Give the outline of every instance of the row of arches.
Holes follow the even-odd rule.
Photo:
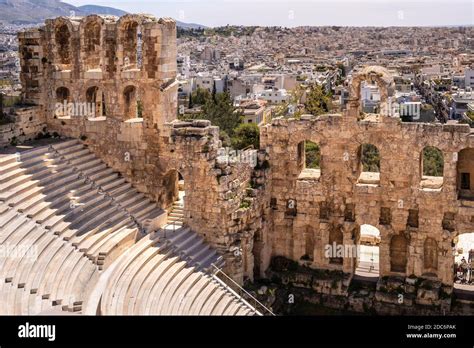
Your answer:
[[[354,273],[366,277],[378,277],[380,266],[380,249],[381,237],[380,232],[376,227],[369,225],[361,225],[359,236],[356,240],[357,252],[353,254],[355,259]],[[405,275],[407,272],[407,268],[409,252],[409,241],[403,232],[390,237],[389,248],[390,267],[389,269],[391,273]],[[423,243],[422,264],[424,276],[436,277],[438,269],[438,256],[439,252],[438,241],[428,236]],[[328,242],[329,245],[344,245],[343,238],[343,231],[339,228],[330,230]],[[344,256],[339,255],[329,258],[329,264],[336,265],[342,265]],[[309,245],[307,238],[305,247],[307,255],[311,255],[310,250],[315,244]]]
[[[101,53],[106,51],[104,46],[105,42],[103,30],[105,29],[104,19],[93,15],[91,18],[87,18],[80,28],[81,35],[80,46],[80,50],[82,53],[82,60],[86,71],[96,69],[100,69],[102,60]],[[121,49],[122,63],[125,70],[130,69],[137,69],[141,68],[143,59],[143,46],[142,25],[136,20],[127,20],[119,24],[119,37],[117,49]],[[59,20],[54,28],[54,41],[57,53],[56,58],[58,63],[67,69],[71,67],[73,63],[72,33],[73,29],[70,23],[64,20]]]
[[[122,94],[123,106],[123,110],[122,110],[124,119],[141,118],[143,117],[143,105],[136,86],[130,85],[125,87]],[[106,97],[104,92],[99,86],[90,86],[85,93],[85,101],[89,107],[93,106],[94,117],[98,117],[107,116],[108,109],[106,103]],[[57,104],[68,104],[73,102],[70,90],[66,87],[60,87],[56,89],[55,96]],[[71,115],[67,115],[68,109],[63,107],[64,114],[56,116],[73,116]]]
[[[420,166],[421,188],[432,189],[438,189],[442,188],[444,181],[444,176],[445,156],[441,150],[432,146],[427,146],[420,152]],[[381,166],[381,155],[379,149],[375,145],[367,143],[360,146],[358,156],[359,161],[358,166],[360,175],[359,182],[363,184],[378,183],[380,179],[380,174],[383,168]],[[298,165],[302,174],[301,177],[308,178],[311,172],[314,173],[313,177],[320,177],[324,168],[322,163],[321,146],[314,142],[307,140],[298,143]],[[469,148],[461,151],[456,155],[458,162],[458,187],[461,197],[474,198],[474,193],[470,188],[474,186],[471,178],[471,174],[474,170],[474,149]],[[346,154],[344,160],[349,160],[350,155]]]

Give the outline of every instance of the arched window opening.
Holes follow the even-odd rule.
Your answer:
[[[314,236],[313,229],[310,227],[308,227],[304,234],[305,244],[305,253],[301,258],[301,260],[306,261],[313,261],[314,255],[314,247],[315,249]]]
[[[301,172],[298,178],[300,180],[319,180],[321,176],[321,151],[319,145],[311,141],[303,141],[298,144],[298,165]]]
[[[372,113],[376,114],[380,113],[381,97],[380,89],[375,81],[363,81],[361,85],[361,96],[362,111],[365,113]]]
[[[441,188],[443,184],[444,166],[444,159],[442,151],[435,147],[428,146],[423,149],[421,157],[421,170],[422,174],[421,187],[425,189],[432,189],[437,190]]]
[[[396,235],[392,237],[390,245],[390,258],[391,272],[406,273],[408,243],[406,237],[402,234],[399,235]]]
[[[67,25],[65,24],[61,24],[56,27],[55,34],[55,38],[57,49],[59,61],[60,64],[67,65],[71,64],[72,61],[71,56],[70,42],[71,38],[71,34]]]
[[[360,234],[357,257],[355,274],[365,277],[379,277],[379,256],[380,252],[379,247],[381,239],[380,238],[380,231],[376,227],[369,225],[360,225]]]
[[[86,93],[86,100],[88,104],[88,110],[92,110],[93,117],[97,117],[106,116],[105,100],[105,96],[103,92],[96,86],[93,86],[88,89]]]
[[[124,115],[125,119],[143,118],[143,105],[138,94],[138,89],[134,86],[129,86],[125,88],[123,96],[124,98]]]
[[[469,200],[474,200],[474,148],[469,148],[463,150],[459,152],[458,156],[457,169],[457,181],[458,195],[460,199]]]
[[[474,292],[474,267],[472,267],[474,263],[474,233],[464,233],[454,238],[453,242],[455,246],[454,251],[454,263],[453,267],[454,271],[454,288],[462,289],[463,292],[468,291]]]
[[[55,114],[56,117],[62,117],[71,116],[69,112],[69,103],[71,102],[71,98],[69,89],[65,87],[60,87],[56,89],[55,96],[56,101]]]
[[[86,70],[96,69],[100,68],[100,62],[101,40],[101,24],[95,21],[90,21],[85,27],[85,39],[84,46],[85,52]]]
[[[184,223],[185,195],[185,184],[184,179],[181,173],[175,170],[170,170],[163,178],[163,186],[165,190],[165,195],[163,205],[167,207],[168,213],[168,224],[173,225],[177,225],[182,226]]]
[[[358,181],[359,184],[374,185],[378,185],[380,182],[380,154],[378,149],[375,145],[371,144],[363,144],[360,148],[360,165],[360,175]]]
[[[341,265],[343,264],[343,254],[342,256],[338,254],[338,250],[339,252],[341,248],[344,248],[343,239],[343,234],[341,228],[332,228],[329,234],[329,245],[332,251],[332,257],[329,258],[329,262],[330,264]]]
[[[143,58],[143,40],[141,28],[138,23],[134,21],[130,21],[125,24],[124,27],[123,53],[124,55],[124,69],[126,70],[140,68],[142,64]]]
[[[65,101],[68,102],[70,101],[70,92],[68,88],[64,87],[59,87],[56,91],[56,101],[62,103]]]

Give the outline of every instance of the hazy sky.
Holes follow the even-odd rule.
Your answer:
[[[130,12],[143,12],[153,14],[159,17],[168,16],[181,21],[197,23],[209,26],[219,26],[228,24],[243,25],[297,26],[306,25],[375,26],[429,26],[452,25],[474,25],[474,0],[320,0],[132,0],[62,0],[75,5],[91,4],[115,7]]]

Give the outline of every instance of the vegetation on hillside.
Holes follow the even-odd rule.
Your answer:
[[[242,124],[243,116],[233,104],[231,96],[227,93],[216,93],[215,88],[212,93],[205,89],[199,88],[190,95],[189,107],[200,106],[201,111],[195,114],[189,115],[184,115],[181,119],[205,119],[211,121],[212,124],[220,128],[220,137],[224,146],[231,146],[237,149],[242,149],[252,145],[257,149],[259,148],[259,129],[257,125],[253,124]]]
[[[259,148],[260,135],[259,128],[255,123],[247,123],[241,124],[235,129],[234,137],[231,139],[232,147],[239,150],[247,148],[251,146],[255,149]]]
[[[316,116],[329,112],[332,108],[332,104],[331,100],[332,98],[331,94],[326,92],[323,87],[317,84],[314,84],[307,87],[299,86],[291,92],[290,97],[288,101],[278,106],[275,111],[275,116],[289,116],[297,118],[304,114],[310,114]],[[302,101],[306,91],[306,99],[304,103]]]
[[[331,108],[331,96],[329,93],[325,92],[321,85],[312,85],[309,89],[307,96],[306,103],[304,104],[306,113],[308,113],[317,116],[329,112]]]

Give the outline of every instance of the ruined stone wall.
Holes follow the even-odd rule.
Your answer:
[[[271,166],[271,190],[273,230],[272,256],[284,256],[292,260],[301,262],[313,268],[341,270],[347,273],[354,273],[355,262],[353,258],[343,258],[342,264],[332,262],[324,253],[325,246],[337,240],[337,244],[354,245],[359,242],[361,225],[368,224],[378,228],[381,234],[380,253],[380,276],[414,276],[438,279],[445,284],[453,284],[453,254],[454,238],[460,233],[473,232],[474,212],[471,201],[460,196],[460,174],[465,170],[457,167],[462,150],[474,147],[474,139],[468,125],[451,125],[408,123],[401,123],[399,119],[380,115],[361,119],[358,99],[354,98],[350,109],[342,115],[303,116],[301,120],[291,119],[277,119],[261,130],[262,146],[269,154]],[[422,174],[422,151],[430,145],[442,151],[444,160],[444,173],[442,185],[439,189],[427,184]],[[321,146],[321,177],[311,178],[301,176],[302,170],[298,145],[305,141],[311,141]],[[380,176],[375,182],[363,180],[361,161],[361,144],[373,144],[378,148],[380,155]],[[407,246],[400,252],[397,248],[404,240]],[[360,87],[360,78],[356,83]],[[313,252],[307,255],[309,249]]]
[[[47,129],[44,113],[40,112],[39,107],[11,107],[4,110],[7,116],[12,122],[4,125],[0,125],[0,147],[11,145],[15,145],[24,142],[42,138],[49,135]]]
[[[473,191],[470,184],[474,177],[471,149],[474,145],[469,126],[404,123],[389,116],[385,107],[380,114],[363,117],[360,108],[360,85],[363,80],[373,81],[381,87],[384,104],[388,104],[393,81],[383,68],[367,68],[356,75],[352,81],[349,108],[343,115],[304,116],[300,119],[278,119],[261,128],[261,146],[254,166],[242,161],[222,162],[218,128],[211,126],[208,121],[177,122],[176,45],[176,25],[174,21],[146,16],[128,15],[118,19],[112,17],[60,18],[46,21],[46,27],[21,34],[23,100],[36,104],[40,117],[44,117],[49,132],[82,139],[96,154],[166,209],[176,200],[178,172],[185,179],[185,222],[221,253],[226,260],[226,272],[239,282],[255,276],[264,276],[273,256],[283,256],[311,267],[354,273],[355,259],[331,260],[324,255],[325,245],[332,243],[354,245],[359,243],[361,225],[369,224],[380,229],[380,275],[414,276],[440,280],[444,284],[452,285],[453,245],[457,234],[472,232],[474,220]],[[428,146],[435,147],[443,153],[444,167],[442,182],[422,176],[422,152]],[[308,140],[317,143],[321,149],[321,169],[318,175],[302,175],[301,144]],[[374,144],[380,152],[380,175],[367,177],[362,173],[361,148],[363,144]],[[57,102],[89,102],[96,106],[94,115],[77,117],[57,112]]]
[[[34,100],[44,112],[50,132],[81,139],[110,166],[120,172],[138,188],[166,209],[176,200],[178,172],[185,180],[185,222],[221,253],[226,260],[226,272],[241,283],[245,277],[254,278],[254,236],[258,234],[256,253],[262,253],[262,246],[267,237],[267,224],[261,218],[266,200],[252,189],[252,181],[258,181],[261,193],[265,183],[263,170],[257,173],[246,163],[221,164],[218,160],[220,146],[218,127],[211,127],[209,121],[196,121],[185,123],[176,121],[177,109],[176,56],[176,25],[174,21],[146,16],[128,15],[121,18],[91,16],[84,18],[59,18],[47,21],[45,27],[35,33],[42,73],[38,76],[40,96]],[[93,102],[97,106],[95,114],[86,117],[57,112],[57,103],[73,103]],[[30,76],[25,75],[24,100],[32,93],[27,87]],[[137,100],[141,101],[141,118],[134,104]],[[32,63],[28,55],[21,65],[26,67]],[[28,32],[21,35],[26,37],[33,35]],[[269,264],[269,253],[265,260]]]
[[[163,145],[160,133],[164,124],[176,118],[177,85],[174,80],[176,75],[176,23],[170,19],[158,19],[145,15],[127,15],[120,18],[93,15],[83,18],[70,18],[62,17],[46,21],[45,27],[20,33],[20,52],[24,52],[21,61],[24,102],[34,103],[45,118],[49,132],[84,140],[106,163],[122,173],[141,190],[165,206],[171,202],[161,202],[164,195],[161,185],[162,174],[159,165]],[[58,104],[68,105],[73,104],[77,109],[62,108],[58,113]],[[95,108],[94,113],[90,113],[92,104]]]
[[[186,195],[184,204],[185,224],[195,230],[223,256],[226,261],[224,271],[240,283],[245,279],[253,279],[255,270],[262,275],[270,261],[270,254],[266,255],[270,223],[262,217],[268,216],[269,202],[265,193],[266,173],[268,169],[265,165],[267,159],[266,155],[255,150],[251,150],[244,153],[229,153],[221,147],[218,127],[211,126],[209,121],[191,121],[169,123],[169,139],[167,155],[162,158],[162,163],[171,171],[175,170],[180,172],[184,179]]]

